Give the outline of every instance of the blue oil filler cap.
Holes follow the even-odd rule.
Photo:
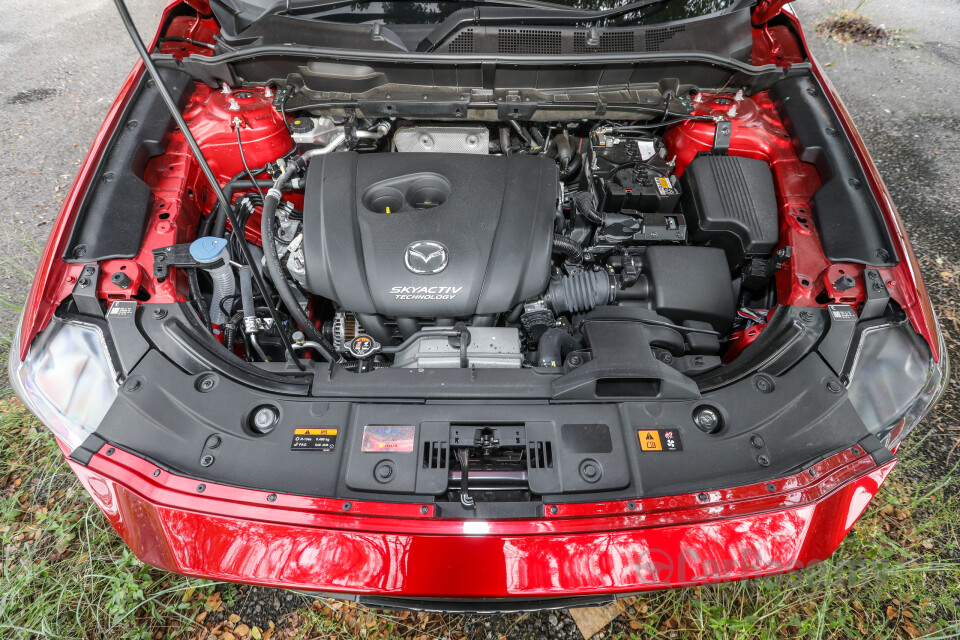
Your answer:
[[[196,239],[190,246],[190,255],[198,262],[204,264],[216,261],[227,246],[227,242],[225,239],[213,236],[207,236]]]

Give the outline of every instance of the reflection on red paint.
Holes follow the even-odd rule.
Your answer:
[[[780,573],[820,562],[832,553],[895,464],[876,465],[870,457],[844,452],[816,464],[816,478],[804,473],[776,481],[772,493],[766,483],[710,492],[706,505],[693,494],[633,501],[633,511],[623,502],[562,505],[556,516],[529,520],[482,521],[486,533],[473,532],[464,521],[422,515],[417,504],[353,503],[350,514],[343,511],[341,501],[281,495],[269,503],[262,492],[209,484],[198,494],[194,480],[164,473],[155,478],[153,465],[118,449],[112,456],[96,454],[87,467],[69,462],[130,548],[147,563],[182,574],[290,588],[414,597],[473,598],[510,597],[527,598],[625,592],[726,581]]]

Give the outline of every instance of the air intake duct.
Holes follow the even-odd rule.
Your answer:
[[[579,271],[567,276],[553,276],[544,299],[545,303],[557,314],[586,312],[596,307],[611,304],[616,300],[617,286],[615,276],[603,270]]]

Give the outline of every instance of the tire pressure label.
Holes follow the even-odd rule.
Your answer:
[[[338,433],[338,428],[330,427],[312,427],[308,428],[295,428],[291,446],[291,450],[299,450],[332,452],[335,450]]]
[[[660,429],[656,430],[638,430],[638,436],[642,452],[654,452],[665,451],[670,452],[683,450],[682,444],[677,429]]]

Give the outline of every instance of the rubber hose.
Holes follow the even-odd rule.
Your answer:
[[[501,149],[504,155],[510,155],[510,133],[509,128],[505,125],[501,125],[499,129],[499,137]]]
[[[598,212],[595,207],[593,195],[587,192],[579,192],[573,195],[574,203],[578,211],[591,222],[595,224],[602,225],[603,221],[602,213]]]
[[[187,269],[190,294],[196,307],[202,321],[209,331],[212,325],[209,313],[205,305],[201,290],[200,291],[199,281],[196,268]]]
[[[539,341],[538,346],[538,356],[539,366],[550,367],[557,367],[562,365],[564,357],[572,350],[580,346],[578,342],[565,330],[558,328],[551,328],[544,332]]]
[[[568,261],[574,263],[578,263],[582,261],[582,250],[578,244],[566,236],[555,234],[553,244],[553,252],[560,253],[567,257]]]
[[[243,316],[242,312],[237,312],[230,318],[224,329],[224,346],[232,352],[235,344],[236,335],[238,330],[238,323],[242,321]]]
[[[557,147],[557,155],[561,171],[562,172],[566,171],[572,157],[572,150],[570,144],[569,137],[566,133],[562,133],[554,137],[554,141]]]
[[[547,304],[558,314],[570,312],[576,313],[588,311],[598,306],[608,305],[616,300],[616,287],[610,275],[603,271],[597,271],[583,271],[553,279],[550,284],[544,299]]]
[[[245,265],[239,268],[240,287],[242,306],[242,316],[245,318],[256,317],[252,283],[252,273],[250,265]]]
[[[275,244],[272,240],[274,236],[274,222],[276,210],[280,201],[280,188],[285,180],[281,176],[273,188],[268,191],[264,201],[261,217],[261,234],[266,265],[271,278],[280,297],[295,324],[301,329],[308,339],[318,344],[323,357],[332,362],[338,361],[334,349],[318,330],[303,311],[288,284],[283,273]],[[283,174],[288,175],[289,171]]]

